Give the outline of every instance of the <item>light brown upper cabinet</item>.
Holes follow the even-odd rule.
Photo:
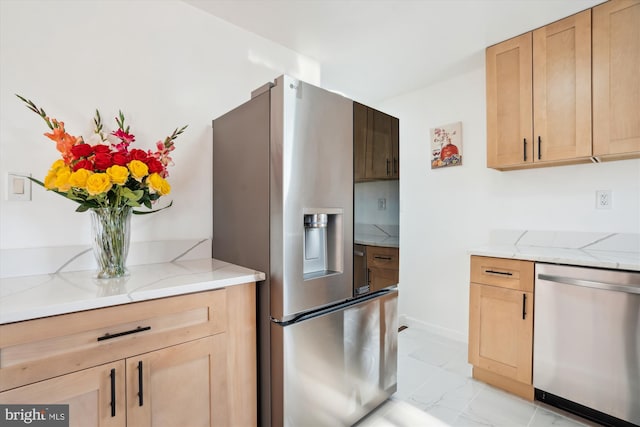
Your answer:
[[[356,182],[365,181],[399,179],[399,122],[397,118],[361,104],[354,102],[354,174]]]
[[[587,10],[536,30],[533,33],[533,91],[534,155],[533,162],[581,159],[589,160],[591,152],[591,10]]]
[[[555,164],[590,162],[591,147],[591,10],[586,10],[531,32],[487,48],[486,54],[487,88],[487,167],[499,169],[514,169]]]
[[[532,95],[532,33],[528,33],[490,47],[486,51],[487,128],[487,166],[493,168],[524,165],[533,162]]]
[[[594,156],[602,156],[603,160],[621,158],[636,157],[640,151],[640,0],[613,0],[593,8],[593,151]]]

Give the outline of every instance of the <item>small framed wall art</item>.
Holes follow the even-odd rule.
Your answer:
[[[462,165],[462,121],[433,128],[430,131],[431,137],[431,169]]]

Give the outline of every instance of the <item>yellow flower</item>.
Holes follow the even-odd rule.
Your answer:
[[[53,169],[49,171],[44,180],[44,184],[45,188],[49,189],[49,190],[57,188],[56,187],[55,183],[56,179],[56,173]]]
[[[161,196],[169,194],[171,190],[170,184],[163,178],[157,173],[152,173],[147,179],[147,183],[152,191],[157,193],[161,195]]]
[[[87,180],[86,186],[88,191],[90,195],[96,195],[108,192],[111,189],[112,185],[111,181],[109,177],[106,173],[96,173],[89,176]]]
[[[88,169],[81,168],[76,171],[72,173],[69,178],[69,182],[71,186],[77,188],[86,189],[87,180],[92,173]]]
[[[61,168],[66,166],[65,162],[63,160],[59,159],[58,159],[51,165],[50,170],[51,171],[56,172]]]
[[[106,169],[106,173],[109,177],[112,183],[119,185],[124,185],[128,179],[129,173],[128,169],[125,166],[114,165]]]
[[[148,166],[140,160],[132,160],[128,165],[129,170],[131,174],[137,181],[141,182],[144,177],[148,174]]]
[[[71,169],[67,166],[63,166],[58,169],[56,173],[55,183],[55,187],[60,191],[64,192],[68,191],[71,187],[69,180],[71,173]]]

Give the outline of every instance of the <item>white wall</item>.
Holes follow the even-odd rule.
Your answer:
[[[2,190],[0,205],[0,249],[89,244],[89,216],[74,212],[76,204],[34,185],[32,202],[6,202],[5,197],[7,172],[27,172],[42,180],[51,163],[59,157],[53,142],[42,135],[47,129],[45,122],[25,107],[13,94],[20,94],[31,99],[51,116],[64,121],[68,132],[74,135],[90,136],[94,111],[98,107],[109,130],[117,129],[113,118],[121,108],[137,138],[132,148],[155,149],[155,142],[166,137],[178,126],[189,124],[187,131],[179,137],[173,157],[175,165],[170,171],[171,194],[160,200],[160,206],[174,200],[173,207],[160,213],[133,218],[132,241],[210,238],[212,230],[211,120],[248,99],[252,90],[286,72],[314,84],[320,84],[320,66],[316,61],[233,26],[183,2],[173,0],[117,1],[37,1],[1,0],[0,5],[0,171]]]
[[[467,340],[469,263],[468,249],[488,243],[490,229],[564,230],[575,231],[640,232],[640,160],[635,160],[502,172],[486,169],[485,79],[484,64],[481,58],[472,71],[424,89],[383,102],[378,108],[400,118],[400,155],[402,166],[400,189],[400,238],[401,250],[400,281],[400,313],[411,321],[461,340]],[[429,128],[457,121],[463,122],[463,166],[433,170],[429,168]],[[613,208],[609,210],[595,210],[595,191],[601,189],[613,190]]]

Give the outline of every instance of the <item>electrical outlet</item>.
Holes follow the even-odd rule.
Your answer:
[[[596,209],[612,209],[612,190],[596,190]]]
[[[386,210],[386,198],[379,198],[378,201],[378,210]]]

